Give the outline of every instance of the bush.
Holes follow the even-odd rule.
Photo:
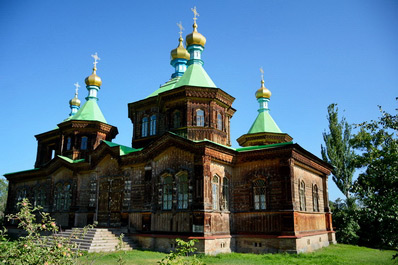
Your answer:
[[[19,203],[20,211],[16,214],[11,214],[7,216],[8,220],[15,219],[18,223],[18,227],[26,231],[27,236],[21,237],[15,241],[9,241],[6,235],[7,229],[0,230],[0,262],[4,264],[75,264],[78,257],[82,255],[77,245],[70,243],[70,238],[59,237],[55,234],[59,229],[55,222],[48,213],[40,212],[41,207],[32,207],[28,200],[26,198]],[[52,233],[52,236],[41,236],[45,233]],[[40,221],[36,222],[37,216]],[[85,227],[86,231],[90,227]],[[71,235],[75,237],[76,235]]]

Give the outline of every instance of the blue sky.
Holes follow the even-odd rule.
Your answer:
[[[33,168],[37,145],[34,135],[50,130],[67,117],[70,111],[68,102],[74,95],[74,83],[79,82],[82,86],[78,97],[83,101],[87,94],[83,79],[91,74],[92,62],[91,54],[98,52],[100,59],[97,74],[102,78],[103,84],[99,93],[99,104],[108,123],[118,127],[119,133],[114,142],[130,146],[133,126],[127,116],[127,104],[144,98],[169,79],[173,71],[170,65],[170,51],[177,46],[179,37],[176,23],[181,21],[185,29],[184,36],[192,31],[192,16],[191,7],[196,6],[199,13],[198,30],[208,39],[203,55],[204,67],[216,85],[236,98],[233,106],[237,111],[231,121],[232,140],[247,132],[256,116],[258,105],[253,93],[260,87],[260,66],[264,69],[265,85],[272,93],[270,104],[271,114],[283,132],[289,133],[302,147],[320,157],[323,131],[327,128],[326,110],[329,103],[339,103],[339,108],[350,123],[358,123],[379,117],[378,105],[391,112],[397,107],[398,69],[398,1],[352,0],[299,1],[295,0],[223,1],[74,1],[20,1],[2,0],[0,5],[0,89],[2,98],[0,170],[1,174]],[[330,200],[342,196],[330,178],[329,183]],[[233,140],[233,147],[238,147],[237,142]]]

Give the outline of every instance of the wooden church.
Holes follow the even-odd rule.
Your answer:
[[[197,247],[200,252],[211,254],[230,252],[245,252],[258,253],[281,252],[298,253],[311,251],[335,243],[335,234],[332,227],[327,181],[331,166],[293,142],[291,136],[281,131],[271,116],[268,108],[271,92],[264,85],[264,79],[255,95],[259,104],[258,114],[248,132],[237,139],[241,147],[232,149],[230,135],[230,121],[236,110],[232,107],[234,97],[215,85],[203,67],[201,56],[207,39],[198,31],[195,15],[192,33],[186,35],[186,49],[180,31],[179,46],[171,52],[171,64],[175,70],[170,80],[144,99],[128,104],[128,116],[134,126],[131,147],[111,142],[119,132],[116,127],[107,123],[96,101],[102,82],[96,72],[98,56],[94,55],[93,73],[85,79],[88,95],[83,106],[76,95],[70,102],[71,112],[69,118],[58,124],[56,129],[36,135],[38,146],[34,169],[5,174],[10,186],[6,213],[17,212],[16,203],[26,197],[35,205],[40,205],[53,216],[62,228],[79,227],[98,222],[98,227],[124,228],[141,248],[164,251],[172,250],[176,238],[189,239],[198,239]]]

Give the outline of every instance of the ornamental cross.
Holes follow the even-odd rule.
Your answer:
[[[264,80],[264,71],[262,67],[260,67],[261,77],[262,80]]]
[[[80,87],[79,83],[77,82],[74,84],[75,88],[75,94],[77,95],[78,94],[78,90]]]
[[[195,8],[191,8],[191,10],[194,14],[194,18],[193,18],[195,23],[196,23],[197,17],[198,15],[199,17],[199,14],[196,9],[196,6],[193,7]]]
[[[94,64],[93,62],[94,66],[95,69],[98,62],[100,59],[98,56],[97,52],[93,55],[90,56],[94,58]]]
[[[182,37],[182,33],[184,32],[182,32],[184,29],[182,25],[181,20],[178,24],[177,22],[177,26],[179,27],[180,31],[179,30],[180,37]]]

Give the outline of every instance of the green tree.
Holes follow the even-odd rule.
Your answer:
[[[332,175],[333,180],[344,195],[348,198],[350,197],[350,191],[352,184],[352,180],[355,169],[353,162],[355,156],[350,141],[352,137],[351,132],[351,126],[346,121],[344,117],[339,122],[338,117],[338,111],[337,104],[330,104],[328,107],[328,113],[327,117],[329,124],[329,132],[323,132],[323,138],[326,146],[321,145],[321,152],[323,160],[329,163],[333,166]]]
[[[356,167],[362,168],[362,173],[360,173],[354,185],[353,189],[361,203],[361,216],[359,219],[361,227],[360,239],[362,244],[374,247],[389,247],[398,248],[398,141],[398,114],[393,115],[383,111],[380,106],[381,117],[375,121],[365,122],[359,125],[360,130],[354,137],[352,142],[354,147],[360,152],[355,159]]]
[[[1,224],[4,217],[4,213],[6,205],[7,199],[8,189],[8,185],[7,181],[3,178],[0,178],[0,224]]]

